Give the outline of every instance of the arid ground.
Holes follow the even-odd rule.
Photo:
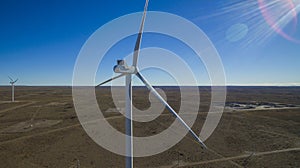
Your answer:
[[[163,153],[148,157],[134,159],[134,167],[258,167],[300,167],[300,107],[300,87],[228,87],[227,102],[228,106],[225,111],[217,128],[211,137],[205,142],[209,149],[202,149],[193,139],[190,135],[186,135],[179,143]],[[62,168],[79,167],[83,168],[96,167],[124,167],[125,163],[124,157],[110,152],[96,144],[86,133],[80,124],[76,115],[73,104],[71,87],[26,87],[16,86],[16,102],[11,103],[10,87],[0,87],[0,167],[7,168],[37,168],[41,167]],[[111,125],[120,131],[124,131],[124,117],[118,112],[112,101],[110,87],[103,87],[96,90],[99,107]],[[134,122],[134,136],[148,136],[157,134],[167,128],[175,119],[165,110],[159,117],[152,121],[146,123]],[[201,97],[201,103],[197,119],[193,127],[194,131],[199,134],[207,114],[210,103],[210,87],[200,87]],[[149,93],[144,87],[135,87],[133,95],[134,105],[140,109],[146,109],[150,106],[149,99]],[[180,108],[180,93],[177,87],[160,87],[165,93],[169,103],[177,110]],[[281,106],[278,108],[244,108],[240,110],[240,106],[248,105],[276,103]],[[280,107],[285,105],[289,107]]]

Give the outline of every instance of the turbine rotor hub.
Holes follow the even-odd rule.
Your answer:
[[[136,72],[136,68],[133,66],[128,66],[126,62],[124,61],[126,60],[117,60],[117,65],[115,65],[113,69],[115,73],[131,74],[135,74]]]

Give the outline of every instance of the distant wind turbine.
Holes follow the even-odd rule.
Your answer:
[[[12,102],[16,101],[14,99],[14,85],[18,80],[19,79],[14,80],[10,77],[8,75],[9,80],[10,78],[10,83],[12,87]]]

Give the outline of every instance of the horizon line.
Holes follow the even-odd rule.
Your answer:
[[[151,86],[158,87],[160,86],[165,87],[179,87],[177,86],[184,87],[225,87],[223,86],[228,87],[300,87],[300,83],[299,85],[286,85],[282,84],[278,85],[274,85],[256,84],[253,85],[249,84],[231,84],[227,85],[153,85]],[[16,87],[94,87],[91,85],[79,85],[75,86],[71,85],[13,85]],[[108,85],[100,86],[101,87],[123,87],[126,85],[116,85],[112,86]],[[0,85],[0,87],[11,87],[11,85]],[[142,87],[145,85],[133,85],[133,87]]]

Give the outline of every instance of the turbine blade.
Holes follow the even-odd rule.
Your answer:
[[[207,147],[203,142],[194,132],[185,122],[175,111],[160,95],[142,75],[138,72],[136,75],[146,86],[152,93],[154,95],[163,103],[170,113],[172,113],[184,126],[189,132],[203,148],[207,148]]]
[[[126,74],[121,74],[117,76],[116,76],[105,81],[101,83],[94,87],[98,87],[107,83],[111,81],[121,77],[125,75]]]
[[[12,83],[13,81],[13,80],[9,75],[8,77],[11,81]]]
[[[139,31],[139,32],[136,42],[134,50],[133,62],[133,66],[136,67],[137,63],[140,50],[140,46],[142,38],[144,26],[145,21],[146,17],[147,11],[149,0],[146,0],[145,7],[144,6],[144,11],[141,24]]]
[[[13,83],[15,83],[19,80],[17,78]]]

